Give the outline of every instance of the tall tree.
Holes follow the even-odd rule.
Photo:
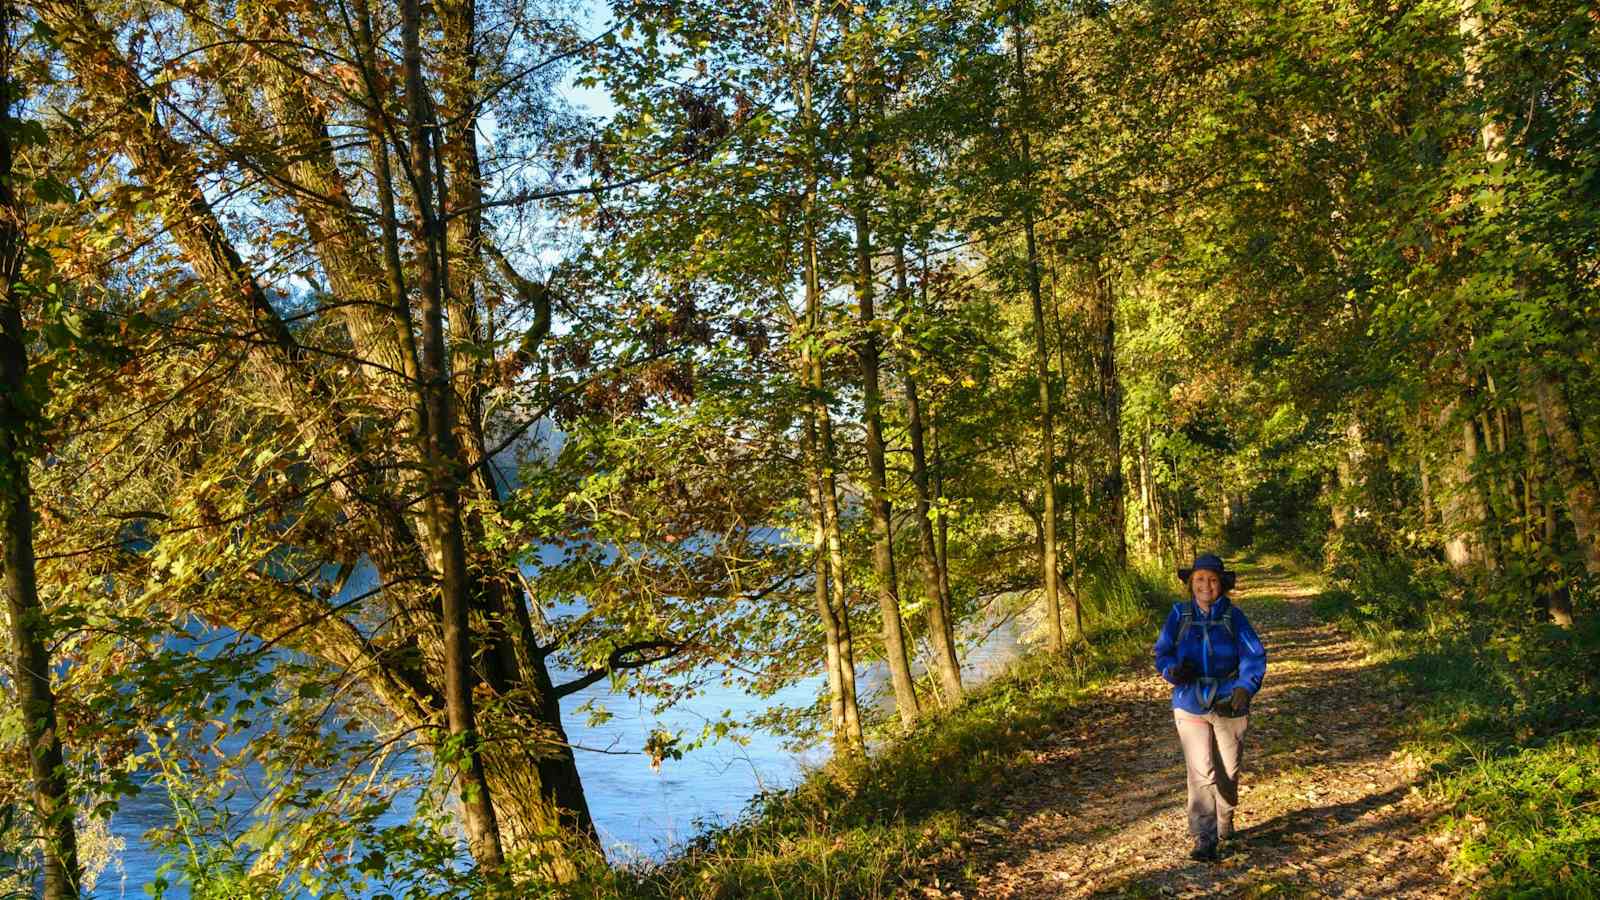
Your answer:
[[[459,743],[448,751],[460,755],[458,766],[467,830],[474,857],[497,878],[505,862],[500,831],[482,758],[473,695],[474,675],[470,664],[474,649],[467,612],[477,598],[469,574],[461,507],[461,490],[466,468],[456,441],[452,383],[444,333],[444,311],[449,247],[442,215],[434,204],[435,148],[440,136],[436,125],[431,127],[431,98],[425,93],[421,49],[421,9],[419,0],[406,0],[401,7],[404,76],[412,194],[418,220],[415,228],[421,327],[419,346],[418,388],[426,415],[425,460],[431,475],[427,502],[440,560],[444,692],[449,733]]]
[[[850,76],[849,98],[853,133],[850,154],[851,211],[855,257],[854,288],[857,300],[859,333],[856,338],[856,351],[861,371],[867,472],[868,506],[874,533],[873,555],[874,587],[879,600],[884,650],[901,723],[908,727],[916,721],[920,712],[909,662],[907,643],[900,609],[899,586],[894,557],[893,516],[887,486],[880,375],[880,338],[875,307],[875,280],[869,193],[872,154],[871,131],[879,112],[873,80],[876,76],[873,23],[861,18],[852,37],[859,43]]]
[[[32,799],[43,851],[43,896],[48,900],[77,898],[84,874],[79,864],[74,804],[59,730],[50,645],[56,634],[40,599],[37,581],[30,468],[37,454],[43,393],[40,379],[29,374],[29,334],[24,324],[23,303],[29,292],[28,273],[30,259],[25,202],[18,188],[17,143],[24,130],[16,112],[26,101],[14,40],[19,23],[14,3],[0,3],[0,509],[3,576],[11,639],[11,670],[33,782]]]
[[[1105,445],[1100,490],[1104,502],[1106,524],[1112,551],[1112,561],[1117,569],[1125,569],[1128,564],[1126,509],[1122,445],[1122,413],[1123,395],[1117,357],[1117,304],[1113,274],[1104,260],[1098,257],[1089,262],[1096,321],[1099,327],[1097,363],[1101,419]]]
[[[928,596],[929,619],[929,642],[933,651],[934,666],[948,704],[958,702],[963,693],[954,630],[954,616],[948,592],[948,575],[939,551],[933,518],[933,496],[929,478],[923,407],[913,360],[907,359],[902,364],[913,485],[915,492],[915,512],[924,592]],[[895,272],[897,292],[902,306],[911,303],[904,246],[900,244],[895,250]]]
[[[1042,496],[1041,577],[1045,606],[1045,625],[1049,645],[1054,652],[1065,649],[1066,641],[1062,625],[1057,538],[1055,436],[1050,358],[1042,295],[1039,255],[1035,219],[1030,129],[1032,114],[1026,52],[1027,35],[1023,2],[1011,5],[1012,27],[1011,34],[1018,113],[1015,129],[1022,183],[1021,212],[1026,250],[1025,281],[1032,308],[1035,375],[1038,381],[1040,444],[1040,491]]]

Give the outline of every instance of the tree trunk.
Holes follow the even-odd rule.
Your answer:
[[[504,730],[485,734],[474,757],[481,763],[486,796],[492,800],[492,811],[503,852],[512,859],[532,859],[547,879],[563,884],[573,882],[580,875],[571,852],[575,847],[598,848],[599,842],[569,739],[562,724],[558,698],[542,656],[536,655],[522,682],[536,698],[533,723],[516,716],[497,717],[488,724]]]
[[[1573,623],[1570,593],[1561,577],[1547,563],[1558,558],[1559,510],[1551,497],[1550,474],[1552,455],[1536,399],[1531,367],[1524,366],[1522,372],[1521,411],[1524,424],[1524,450],[1526,458],[1524,483],[1527,520],[1525,531],[1526,546],[1537,551],[1533,557],[1538,573],[1535,586],[1540,606],[1556,624],[1566,627]]]
[[[1579,430],[1564,391],[1555,379],[1541,372],[1531,378],[1534,398],[1549,447],[1554,470],[1563,491],[1568,517],[1573,523],[1586,571],[1600,576],[1600,483],[1583,452]]]
[[[1072,568],[1068,587],[1075,640],[1087,642],[1087,636],[1084,626],[1082,608],[1081,578],[1082,574],[1082,550],[1080,542],[1080,517],[1081,507],[1072,507],[1069,517],[1069,545],[1071,552]],[[1068,472],[1072,472],[1070,465]]]
[[[820,489],[814,472],[808,480],[808,488],[812,502],[813,526],[813,560],[814,596],[823,630],[826,672],[829,690],[830,732],[837,752],[843,752],[850,746],[846,728],[842,659],[839,630],[830,596],[826,552],[826,531],[825,518],[822,512]],[[807,428],[814,433],[814,424],[808,424]]]
[[[814,594],[823,627],[830,694],[831,721],[836,749],[846,753],[859,752],[865,747],[856,688],[853,642],[847,609],[842,594],[835,596],[837,585],[831,583],[828,559],[829,546],[828,507],[823,498],[825,480],[821,458],[815,417],[811,414],[807,419],[802,438],[804,454],[809,468],[808,483],[813,519],[813,550]],[[810,350],[802,352],[802,366],[809,372],[812,365]]]
[[[833,433],[825,389],[822,355],[815,345],[821,338],[821,294],[816,231],[816,145],[806,145],[807,182],[803,199],[802,263],[805,310],[800,379],[809,397],[801,448],[809,469],[808,484],[814,525],[813,566],[815,599],[823,626],[830,693],[830,711],[836,749],[848,753],[862,752],[864,745],[856,688],[853,643],[841,537]],[[815,46],[823,14],[816,6],[797,56],[804,61],[795,66],[792,77],[803,128],[813,135],[817,125],[812,103]]]
[[[1423,522],[1424,526],[1430,526],[1434,519],[1434,502],[1429,468],[1426,462],[1420,462],[1418,467],[1419,489],[1421,496]]]
[[[907,366],[904,376],[912,461],[912,476],[916,491],[916,513],[924,585],[929,597],[929,636],[935,667],[946,696],[954,703],[963,695],[951,611],[941,589],[936,537],[931,516],[930,492],[925,453],[922,411],[915,377]]]
[[[468,377],[483,368],[485,357],[479,346],[485,339],[475,294],[480,268],[483,227],[481,166],[476,141],[478,129],[478,54],[476,0],[442,0],[436,5],[445,47],[439,58],[438,162],[449,192],[440,198],[450,213],[446,231],[451,258],[466,264],[451,266],[448,296],[451,343],[456,378],[466,411],[465,424],[475,430],[482,412],[481,379]]]
[[[841,523],[836,470],[836,452],[821,355],[807,350],[802,360],[810,396],[808,424],[813,427],[816,456],[814,476],[820,497],[821,522],[828,554],[826,568],[831,576],[832,605],[829,616],[838,626],[839,673],[847,745],[856,752],[864,749],[854,666],[852,630],[849,621],[846,572],[841,533]],[[815,341],[821,334],[821,293],[812,195],[808,195],[803,237],[804,285],[808,336]]]
[[[830,596],[826,551],[827,541],[826,518],[821,500],[820,469],[817,459],[816,422],[808,416],[802,436],[802,454],[809,469],[807,482],[813,525],[813,592],[823,630],[827,681],[829,686],[830,714],[830,728],[836,751],[845,751],[849,745],[846,728],[839,626]],[[802,349],[802,371],[810,372],[809,346]]]
[[[857,278],[856,290],[862,331],[857,348],[863,383],[863,411],[867,464],[868,506],[874,533],[873,558],[874,575],[881,613],[884,648],[901,722],[908,727],[915,722],[920,712],[909,662],[899,599],[893,547],[891,504],[887,494],[885,453],[881,413],[880,356],[875,321],[870,242],[864,197],[858,197],[854,214]],[[865,178],[865,164],[859,161],[852,167],[858,178]]]
[[[1175,489],[1173,493],[1174,508],[1175,549],[1180,562],[1191,558],[1195,555],[1189,546],[1186,526],[1186,512],[1183,493],[1179,490]]]
[[[1065,648],[1065,637],[1062,623],[1056,539],[1056,514],[1053,409],[1049,360],[1033,209],[1030,142],[1028,130],[1031,113],[1026,72],[1022,4],[1017,2],[1012,8],[1015,69],[1021,117],[1018,133],[1025,194],[1022,211],[1026,246],[1027,286],[1031,298],[1035,349],[1035,374],[1038,380],[1041,438],[1040,466],[1043,501],[1043,543],[1040,562],[1049,650],[1059,652]]]
[[[1481,533],[1485,517],[1479,501],[1473,470],[1477,462],[1479,450],[1476,427],[1471,417],[1458,414],[1460,401],[1452,400],[1441,409],[1438,418],[1438,433],[1448,436],[1453,433],[1456,437],[1446,447],[1447,458],[1441,468],[1441,489],[1443,493],[1439,507],[1442,524],[1445,530],[1445,557],[1450,566],[1459,572],[1483,564],[1484,555]]]
[[[866,116],[871,101],[862,95],[862,72],[871,67],[858,64],[848,92],[854,136],[850,153],[855,263],[855,283],[860,329],[856,349],[862,377],[868,507],[874,533],[873,566],[880,611],[884,650],[902,726],[910,727],[920,715],[901,613],[893,548],[892,511],[886,484],[886,466],[881,413],[880,348],[875,312],[867,185],[871,177]]]
[[[951,611],[952,625],[954,620],[954,605],[949,576],[948,541],[948,521],[943,504],[944,496],[943,468],[938,426],[939,412],[937,404],[930,403],[926,423],[926,438],[930,453],[928,485],[935,527],[935,557],[940,598],[946,610]],[[925,248],[922,263],[923,278],[920,285],[922,309],[928,310],[927,285],[928,269]]]
[[[803,204],[802,264],[805,305],[805,338],[801,355],[802,381],[810,394],[802,448],[810,470],[808,479],[814,524],[814,593],[824,630],[836,748],[849,753],[864,753],[865,741],[860,718],[852,632],[849,617],[835,465],[836,456],[831,419],[826,400],[822,354],[814,344],[821,339],[822,303],[816,229],[816,147],[807,147],[807,182]],[[806,61],[795,78],[801,118],[809,133],[817,126],[812,101],[814,71],[811,60],[822,13],[815,9],[804,53]]]
[[[426,457],[433,483],[426,505],[440,543],[444,695],[449,729],[454,742],[450,761],[457,768],[467,836],[474,858],[494,877],[504,869],[503,845],[480,749],[473,693],[473,646],[468,617],[473,602],[461,511],[460,490],[464,472],[453,426],[452,387],[444,333],[444,293],[447,275],[445,233],[433,201],[434,160],[430,148],[438,129],[428,127],[429,104],[423,80],[420,38],[421,0],[404,0],[402,7],[405,89],[417,224],[418,293],[421,301],[420,388],[427,413]]]
[[[479,124],[476,0],[451,0],[436,5],[444,47],[439,60],[440,109],[429,122],[439,149],[433,157],[440,217],[445,220],[441,257],[452,261],[441,284],[449,333],[449,364],[453,397],[460,399],[450,423],[463,457],[480,461],[464,471],[461,486],[479,501],[469,508],[499,507],[502,492],[484,430],[486,346],[490,340],[479,298],[484,256],[481,170],[476,140]],[[535,638],[520,580],[514,577],[491,578],[487,573],[515,567],[515,562],[504,558],[479,562],[478,582],[468,620],[484,646],[477,654],[480,676],[504,702],[513,719],[528,720],[528,701],[523,699],[521,673],[528,665],[518,647],[533,647]],[[468,515],[464,507],[462,527],[473,546],[482,546],[486,526],[481,513]],[[581,832],[592,839],[596,837],[580,787],[575,794],[581,810]],[[503,254],[494,256],[504,275],[519,286],[527,283]],[[550,762],[561,767],[556,782],[578,781],[576,766],[563,764],[559,754]],[[559,705],[551,705],[548,724],[561,731]]]
[[[1454,465],[1448,471],[1449,489],[1455,500],[1449,508],[1441,507],[1441,517],[1447,527],[1446,558],[1457,570],[1494,561],[1498,569],[1501,559],[1497,546],[1493,560],[1489,556],[1490,546],[1484,537],[1497,538],[1497,530],[1492,520],[1492,487],[1475,470],[1482,454],[1478,427],[1472,416],[1462,415],[1459,427],[1461,442]],[[1468,92],[1477,97],[1483,97],[1482,54],[1483,23],[1478,0],[1458,0],[1458,30],[1463,42],[1464,83]],[[1486,108],[1479,122],[1478,138],[1490,165],[1502,164],[1506,159],[1503,127]],[[1470,401],[1473,395],[1471,375],[1463,377],[1462,400]],[[1456,403],[1446,406],[1447,411],[1455,412]],[[1470,530],[1465,519],[1471,519]]]
[[[1116,356],[1116,301],[1112,275],[1105,267],[1103,260],[1095,258],[1092,270],[1097,319],[1100,327],[1100,344],[1097,358],[1102,417],[1106,455],[1101,486],[1108,529],[1111,537],[1114,560],[1118,569],[1126,569],[1128,561],[1126,530],[1125,489],[1122,467],[1121,418],[1122,394]]]
[[[1364,436],[1360,421],[1352,417],[1344,431],[1344,440],[1336,466],[1337,476],[1337,490],[1332,509],[1335,528],[1339,530],[1345,529],[1353,517],[1352,499],[1359,496],[1362,486],[1360,474],[1364,452]]]
[[[1069,506],[1065,512],[1069,523],[1068,556],[1071,572],[1062,594],[1066,608],[1062,615],[1071,615],[1074,639],[1083,639],[1081,596],[1078,589],[1084,557],[1079,539],[1080,516],[1084,507],[1080,504]],[[1055,461],[1068,483],[1083,485],[1081,495],[1100,500],[1104,484],[1095,485],[1097,473],[1092,473],[1092,465],[1085,465],[1079,472],[1080,448],[1086,445],[1078,440],[1076,431],[1067,430]],[[1058,289],[1057,266],[1050,265],[1049,324],[1054,328],[1057,370],[1065,376],[1072,368],[1068,350],[1067,330],[1063,322]],[[1059,585],[1062,562],[1057,547],[1057,576]],[[1055,517],[1058,528],[1061,514],[1059,508]],[[1098,374],[1098,361],[1094,365]]]
[[[1150,482],[1150,474],[1147,459],[1147,438],[1141,433],[1138,461],[1138,470],[1140,501],[1140,513],[1141,543],[1146,554],[1152,553],[1152,518]]]
[[[1168,541],[1164,516],[1164,503],[1159,482],[1153,482],[1151,490],[1152,531],[1153,548],[1157,558],[1165,560]]]
[[[32,802],[44,845],[44,897],[50,900],[76,897],[81,875],[77,856],[74,809],[66,777],[64,755],[57,728],[56,705],[50,681],[49,624],[37,593],[27,452],[17,426],[27,421],[16,407],[26,370],[20,321],[8,283],[0,288],[8,296],[0,317],[4,319],[4,336],[0,340],[0,382],[5,388],[3,415],[5,424],[0,433],[0,514],[4,519],[4,582],[11,634],[13,674],[33,781]]]
[[[289,197],[334,296],[361,302],[343,303],[335,312],[350,337],[353,354],[364,364],[353,368],[353,377],[375,387],[404,396],[403,361],[383,296],[385,285],[377,264],[380,258],[366,219],[357,212],[340,167],[322,99],[311,94],[305,74],[309,69],[288,21],[278,17],[244,17],[237,35],[203,16],[190,14],[189,23],[201,39],[209,42],[208,59],[223,75],[224,110],[234,132],[240,135],[270,134],[282,152],[262,154],[252,163],[268,174],[274,186]],[[239,54],[241,41],[275,46],[273,54]],[[371,54],[374,45],[365,42],[361,51]],[[266,108],[256,106],[256,87]],[[368,98],[371,104],[381,104],[381,98]],[[358,12],[365,13],[365,3],[360,3]],[[369,78],[375,70],[364,67]]]
[[[43,893],[45,900],[77,898],[82,876],[77,851],[74,810],[57,723],[56,701],[51,684],[50,625],[38,594],[33,533],[32,495],[29,469],[34,450],[29,432],[38,419],[39,388],[30,385],[27,342],[17,284],[26,255],[25,214],[14,191],[12,136],[18,124],[12,115],[12,97],[5,96],[0,114],[0,517],[3,521],[3,587],[6,597],[12,645],[12,674],[33,783],[31,799],[44,854]],[[12,85],[10,39],[15,11],[8,2],[0,10],[0,25],[7,69],[0,74]]]

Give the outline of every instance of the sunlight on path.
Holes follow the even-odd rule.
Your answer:
[[[1237,849],[1214,866],[1190,862],[1184,816],[1184,769],[1167,699],[1168,685],[1148,669],[1106,687],[1099,701],[1086,704],[1036,756],[1036,780],[987,808],[957,871],[942,872],[937,888],[917,888],[921,896],[1025,898],[1066,897],[1451,897],[1469,893],[1443,873],[1445,850],[1431,841],[1425,827],[1432,813],[1413,788],[1421,775],[1397,749],[1396,718],[1405,700],[1368,661],[1360,647],[1314,617],[1309,604],[1317,586],[1274,566],[1244,566],[1235,598],[1263,636],[1269,652],[1268,678],[1256,702],[1245,750]]]

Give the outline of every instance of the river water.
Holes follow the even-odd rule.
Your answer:
[[[821,686],[820,677],[795,684],[767,699],[735,689],[714,687],[657,715],[648,702],[612,694],[604,681],[562,700],[570,741],[582,748],[576,757],[589,803],[609,856],[616,862],[642,858],[659,859],[710,824],[733,822],[759,791],[793,785],[808,768],[826,760],[826,747],[789,751],[780,737],[763,731],[744,731],[744,745],[727,740],[696,749],[653,770],[640,749],[655,728],[694,737],[708,720],[716,721],[726,712],[743,721],[773,704],[799,706],[811,703]],[[126,846],[100,878],[94,896],[101,898],[142,898],[164,859],[142,837],[151,828],[171,823],[165,793],[155,787],[125,801],[112,820],[112,831]],[[963,660],[968,684],[978,683],[1001,671],[1020,651],[1018,625],[1012,620],[997,620],[974,632],[976,643]],[[888,702],[882,666],[868,665],[861,677],[864,695]],[[613,718],[593,726],[577,708],[590,701],[605,707]],[[398,806],[390,813],[395,824],[404,820],[411,810]],[[182,891],[168,891],[168,897],[185,897]]]

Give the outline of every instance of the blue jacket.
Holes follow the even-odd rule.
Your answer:
[[[1202,716],[1218,701],[1227,699],[1236,687],[1242,687],[1253,696],[1260,688],[1266,667],[1266,652],[1257,634],[1245,616],[1224,596],[1213,603],[1208,613],[1202,613],[1193,601],[1175,604],[1159,634],[1154,647],[1155,665],[1160,675],[1173,685],[1172,707]],[[1201,679],[1180,686],[1171,677],[1183,660],[1189,660],[1200,670]],[[1180,645],[1177,638],[1185,609],[1192,611],[1194,618]],[[1231,638],[1223,618],[1231,612],[1234,634]]]

